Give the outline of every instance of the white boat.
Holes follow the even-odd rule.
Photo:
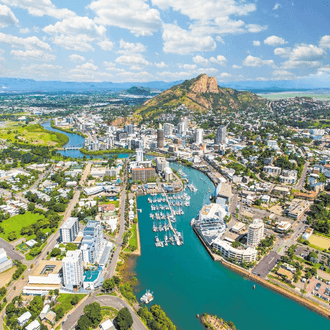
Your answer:
[[[146,293],[140,298],[140,302],[142,302],[146,304],[148,304],[154,300],[153,294],[154,293],[149,291],[151,290],[146,290]]]

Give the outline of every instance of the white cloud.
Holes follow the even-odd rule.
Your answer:
[[[330,35],[326,35],[322,37],[320,41],[319,46],[322,48],[330,48]]]
[[[209,60],[201,56],[197,55],[198,56],[193,57],[193,59],[192,59],[194,63],[203,65],[207,65],[209,64]]]
[[[291,72],[286,70],[274,70],[273,73],[273,75],[278,77],[285,78],[294,76],[295,75]]]
[[[221,55],[219,55],[215,58],[216,57],[212,57],[208,60],[212,63],[217,64],[223,66],[225,66],[227,64],[227,60],[225,56]]]
[[[29,14],[40,17],[45,16],[50,16],[59,19],[61,19],[75,16],[75,13],[65,8],[63,9],[59,9],[49,0],[0,0],[1,2],[6,4],[12,7],[17,7],[28,10]]]
[[[283,6],[279,3],[276,3],[273,8],[273,10],[277,10],[281,7]]]
[[[31,37],[23,38],[8,34],[0,33],[0,43],[9,45],[13,47],[17,46],[21,46],[26,48],[27,49],[36,49],[34,48],[51,51],[51,49],[50,45],[41,40],[35,36]]]
[[[87,62],[81,65],[77,65],[74,69],[70,70],[70,72],[75,73],[79,73],[89,71],[97,71],[98,69],[98,67],[92,63],[91,62]]]
[[[322,66],[322,63],[318,61],[299,60],[288,60],[282,63],[282,68],[285,69],[309,69],[318,68]]]
[[[69,56],[69,60],[72,62],[83,62],[85,61],[85,57],[82,56],[77,54],[72,54],[70,55]]]
[[[287,48],[278,48],[274,49],[274,54],[278,56],[285,57],[289,57],[291,53],[291,50],[293,50],[289,47],[285,47]]]
[[[239,65],[233,65],[232,68],[235,69],[240,69],[243,67]]]
[[[113,49],[114,45],[114,43],[109,40],[105,39],[107,40],[105,40],[98,42],[99,47],[103,50],[107,51],[111,51]]]
[[[114,26],[130,30],[130,32],[138,36],[150,36],[160,28],[162,23],[159,11],[149,6],[144,0],[133,0],[135,1],[127,0],[116,1],[102,0],[94,0],[89,6],[90,9],[94,11],[97,16],[94,20],[98,23],[104,25]]]
[[[254,56],[249,55],[244,59],[243,64],[244,66],[253,67],[259,67],[264,65],[273,66],[275,65],[273,60],[264,60],[258,57],[254,57]]]
[[[258,33],[262,31],[267,30],[268,26],[265,25],[263,26],[256,24],[248,24],[246,25],[247,31],[247,32],[254,33]]]
[[[253,41],[253,46],[260,46],[261,45],[260,41]]]
[[[122,65],[131,65],[129,66],[136,65],[149,65],[149,63],[143,56],[139,55],[123,55],[117,58],[116,58],[115,62]]]
[[[222,72],[219,76],[221,80],[222,79],[231,78],[232,76],[232,75],[226,72]]]
[[[224,40],[219,36],[217,36],[216,39],[217,41],[223,44],[225,44]]]
[[[5,5],[0,5],[0,28],[2,28],[6,27],[10,25],[14,25],[18,24],[19,21],[9,7]]]
[[[322,58],[326,56],[326,54],[325,50],[314,45],[310,44],[309,45],[305,44],[301,44],[296,46],[295,47],[290,56],[291,61],[292,60],[310,60]]]
[[[203,20],[207,19],[211,20],[219,17],[235,15],[238,16],[245,16],[252,12],[256,11],[256,5],[252,3],[239,2],[234,0],[192,0],[188,1],[184,0],[152,0],[152,4],[157,6],[162,9],[168,9],[172,7],[174,11],[177,11],[188,17],[193,20]]]
[[[95,50],[91,44],[91,43],[97,41],[101,49],[107,50],[111,50],[113,47],[113,43],[106,38],[106,28],[103,26],[95,24],[95,22],[87,17],[83,17],[77,16],[70,19],[66,19],[62,20],[53,25],[49,25],[44,28],[43,31],[53,36],[53,42],[58,45],[64,48],[69,50],[84,51],[90,51]]]
[[[195,64],[184,64],[183,67],[184,69],[190,71],[195,70],[197,69],[197,65]]]
[[[154,63],[154,65],[158,68],[163,68],[167,67],[166,63],[163,61],[159,63]]]
[[[29,33],[30,31],[30,29],[28,28],[21,28],[20,31],[20,33],[25,34]]]
[[[282,38],[274,35],[272,36],[270,36],[264,40],[264,42],[266,45],[273,46],[277,46],[286,44],[289,43]]]
[[[139,43],[135,43],[125,42],[122,38],[120,41],[120,50],[117,52],[121,54],[126,54],[128,55],[134,53],[139,53],[146,52],[147,48],[143,44]]]
[[[52,54],[50,54],[41,50],[28,50],[24,51],[20,50],[11,50],[10,54],[20,59],[25,59],[47,61],[54,61],[56,58],[56,56]]]
[[[164,45],[163,49],[165,53],[171,53],[183,55],[191,54],[195,52],[210,51],[215,50],[216,46],[214,39],[210,36],[202,36],[194,35],[193,32],[182,29],[178,26],[173,24],[164,24],[164,30],[163,35]]]

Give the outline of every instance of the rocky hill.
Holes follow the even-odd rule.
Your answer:
[[[193,79],[188,80],[165,91],[153,98],[145,102],[135,113],[142,116],[145,118],[156,118],[161,114],[172,110],[183,104],[187,106],[190,109],[197,112],[206,112],[210,110],[217,111],[236,111],[245,110],[250,107],[257,109],[264,108],[266,103],[264,99],[250,92],[239,91],[229,88],[218,87],[215,77],[209,77],[204,73]]]

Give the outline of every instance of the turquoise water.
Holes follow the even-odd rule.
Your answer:
[[[85,138],[77,134],[72,133],[68,133],[51,127],[51,122],[47,122],[42,124],[42,126],[46,129],[50,131],[57,132],[67,135],[69,139],[68,143],[64,145],[64,147],[68,147],[83,146],[85,142]],[[57,152],[65,156],[75,158],[83,158],[84,154],[79,151],[81,150],[61,150]],[[118,154],[118,158],[125,158],[129,157],[129,154],[122,153],[124,154]],[[96,155],[92,157],[95,158],[102,158],[105,156],[110,155],[114,155],[112,154],[105,154],[103,155]],[[87,158],[90,158],[92,156],[86,155]]]
[[[154,292],[155,299],[153,303],[160,305],[180,330],[204,329],[196,318],[196,314],[210,313],[234,322],[239,330],[307,330],[330,329],[330,324],[328,320],[290,300],[276,293],[257,284],[255,290],[252,289],[253,283],[232,272],[211,259],[190,226],[190,220],[196,216],[203,204],[209,198],[208,187],[213,193],[213,185],[205,175],[195,170],[182,166],[183,171],[187,173],[198,189],[195,194],[187,190],[185,191],[191,195],[190,207],[184,209],[186,215],[177,217],[177,229],[183,232],[185,245],[179,247],[170,245],[163,248],[156,248],[154,244],[155,233],[152,232],[152,221],[149,216],[151,204],[147,202],[148,196],[142,196],[138,198],[138,208],[144,210],[139,215],[139,222],[142,256],[138,257],[135,269],[140,285],[136,288],[138,299],[148,289]],[[171,164],[177,170],[179,165]],[[200,178],[201,176],[207,183],[203,182]]]

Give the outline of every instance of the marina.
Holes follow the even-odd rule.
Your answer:
[[[265,287],[258,285],[255,290],[251,289],[255,283],[250,281],[226,268],[222,265],[212,260],[192,229],[190,223],[194,217],[198,221],[197,216],[203,205],[209,197],[214,188],[207,176],[195,170],[172,162],[170,166],[177,170],[181,169],[186,173],[190,182],[193,181],[198,191],[194,193],[188,189],[184,190],[190,197],[190,207],[182,207],[185,215],[175,216],[176,222],[171,222],[184,237],[184,244],[178,248],[170,243],[171,234],[167,233],[167,248],[165,248],[165,231],[159,232],[152,232],[153,224],[159,225],[158,221],[153,221],[148,214],[165,211],[160,210],[151,211],[151,206],[158,203],[148,203],[148,197],[161,198],[161,195],[138,197],[138,208],[142,208],[143,212],[139,217],[142,255],[136,259],[135,273],[139,283],[135,290],[141,297],[150,287],[158,295],[151,304],[158,303],[179,329],[187,329],[202,330],[203,328],[199,321],[194,316],[205,312],[216,315],[220,315],[224,319],[233,321],[238,329],[251,330],[278,330],[280,317],[280,328],[294,330],[327,329],[329,325],[328,320],[292,301]],[[156,248],[154,239],[158,234],[159,240],[164,241],[164,248]],[[170,202],[179,201],[172,198]],[[266,313],[271,309],[274,313]],[[176,195],[168,195],[169,198]],[[205,184],[201,178],[205,179]]]
[[[155,233],[162,233],[162,235],[157,234],[155,238],[155,247],[164,247],[172,245],[180,246],[184,244],[183,233],[179,232],[173,225],[177,221],[176,217],[181,216],[185,214],[184,208],[190,206],[190,197],[186,192],[175,194],[170,195],[165,193],[148,197],[148,202],[152,211],[149,216],[153,222],[152,231]]]

